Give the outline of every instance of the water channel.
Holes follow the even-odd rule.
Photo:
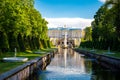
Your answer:
[[[46,70],[45,70],[41,72],[39,72],[39,80],[120,80],[119,75],[118,73],[113,71],[113,72],[108,69],[105,69],[107,68],[101,66],[96,63],[96,60],[92,59],[89,58],[72,50],[73,49],[59,49],[57,54],[55,54],[55,56],[52,60],[50,64],[50,65],[47,66]]]

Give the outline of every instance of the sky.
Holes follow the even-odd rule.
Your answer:
[[[66,26],[67,27],[72,27],[84,29],[86,26],[90,26],[92,21],[93,21],[93,18],[95,14],[100,7],[101,6],[104,4],[105,0],[35,0],[35,8],[41,13],[42,17],[46,19],[47,20],[49,24],[48,25],[49,28],[64,27],[65,24]]]

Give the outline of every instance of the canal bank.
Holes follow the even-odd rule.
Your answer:
[[[51,61],[51,60],[54,56],[57,51],[58,50],[54,50],[54,51],[49,53],[45,56],[43,57],[39,57],[24,64],[20,66],[18,66],[18,67],[11,70],[7,72],[0,75],[0,80],[34,80],[35,77],[36,78],[37,71],[40,70],[44,70],[46,67]],[[34,77],[33,76],[34,74]]]
[[[98,54],[84,50],[78,49],[74,49],[75,51],[81,54],[83,54],[89,57],[94,58],[98,61],[98,65],[99,64],[106,67],[107,68],[112,69],[110,70],[120,71],[120,59],[113,57],[108,56],[106,55]]]

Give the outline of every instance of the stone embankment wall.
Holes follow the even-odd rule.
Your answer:
[[[112,69],[110,70],[115,70],[120,71],[120,59],[112,57],[105,55],[98,54],[87,51],[78,49],[74,49],[75,51],[85,55],[89,57],[94,58],[96,59],[98,63],[106,67],[107,68]]]
[[[31,78],[33,78],[33,74],[34,74],[39,70],[44,70],[46,67],[51,61],[51,60],[54,56],[54,55],[57,51],[58,50],[54,51],[50,53],[49,52],[46,56],[37,58],[26,63],[20,66],[18,66],[18,67],[7,72],[0,75],[0,80],[35,80]]]

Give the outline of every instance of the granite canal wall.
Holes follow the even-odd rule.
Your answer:
[[[96,59],[96,62],[101,65],[112,70],[120,71],[120,59],[112,57],[105,55],[98,54],[87,51],[78,49],[74,49],[75,51],[81,54],[83,54],[89,57]]]
[[[39,57],[26,63],[11,70],[7,72],[0,75],[0,80],[34,80],[33,77],[33,75],[37,73],[38,70],[44,70],[46,67],[51,61],[51,60],[54,56],[54,54],[58,51],[56,50],[54,51],[49,53],[45,56],[43,57]]]

